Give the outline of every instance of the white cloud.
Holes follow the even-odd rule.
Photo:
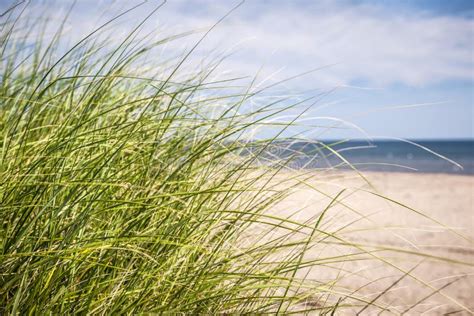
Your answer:
[[[413,86],[424,86],[448,80],[472,80],[474,65],[473,49],[474,35],[474,21],[465,17],[430,15],[420,12],[395,11],[368,5],[351,5],[341,2],[327,1],[311,3],[249,1],[243,5],[213,31],[195,56],[207,55],[210,48],[227,49],[239,44],[240,50],[227,62],[226,67],[237,72],[246,74],[253,73],[264,63],[267,74],[285,68],[278,74],[280,78],[324,65],[338,64],[318,72],[306,81],[306,87],[317,87],[321,85],[350,84],[356,80],[360,80],[369,86],[376,87],[397,83]],[[231,2],[203,1],[169,1],[151,21],[151,25],[157,25],[171,33],[181,30],[208,27],[225,14],[232,6]],[[93,25],[92,14],[97,14],[92,1],[82,1],[80,5],[79,19],[70,27],[75,34]],[[119,33],[139,22],[157,2],[150,2],[132,15],[114,31]],[[134,1],[116,1],[115,8],[130,7]]]
[[[246,39],[252,39],[242,44],[243,50],[232,61],[233,68],[243,70],[257,69],[263,63],[272,71],[284,66],[290,73],[303,72],[311,68],[337,63],[337,65],[321,71],[316,78],[327,83],[347,84],[358,79],[366,81],[373,86],[381,86],[393,83],[401,83],[414,86],[426,85],[452,79],[473,79],[474,59],[473,55],[474,29],[474,20],[455,16],[438,16],[410,12],[390,12],[379,7],[346,5],[333,2],[324,2],[318,5],[279,5],[274,2],[253,2],[244,4],[213,32],[208,41],[220,47],[229,47]],[[158,15],[167,15],[166,24],[171,26],[174,22],[190,28],[209,25],[228,10],[230,6],[213,7],[213,1],[197,1],[200,10],[187,9],[183,10],[184,3],[172,4]]]

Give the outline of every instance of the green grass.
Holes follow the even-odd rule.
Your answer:
[[[283,194],[256,183],[264,176],[246,176],[254,169],[258,152],[266,148],[270,141],[249,144],[240,140],[246,132],[279,112],[267,104],[247,113],[238,111],[252,95],[246,87],[239,88],[244,92],[231,93],[233,81],[213,82],[209,80],[217,65],[212,65],[191,75],[180,76],[181,65],[187,57],[168,64],[154,64],[156,75],[136,73],[135,69],[144,69],[152,49],[176,38],[167,38],[154,42],[137,39],[135,29],[120,43],[101,42],[97,35],[106,27],[100,28],[66,51],[62,44],[61,26],[48,43],[41,32],[39,38],[21,37],[29,27],[13,9],[2,20],[2,70],[0,119],[1,229],[1,282],[0,305],[3,312],[24,314],[171,312],[202,313],[213,311],[262,312],[295,298],[276,294],[295,280],[281,271],[294,269],[295,261],[289,259],[271,266],[265,265],[265,259],[290,242],[283,240],[269,242],[266,246],[240,249],[237,240],[247,226],[262,220],[262,212]]]
[[[248,313],[316,311],[331,314],[336,307],[378,305],[334,290],[334,283],[310,280],[296,272],[333,260],[350,262],[354,255],[307,260],[304,252],[329,238],[345,243],[336,233],[320,230],[326,211],[338,202],[339,195],[328,205],[320,205],[318,214],[305,222],[269,214],[268,210],[291,192],[292,187],[274,183],[289,160],[266,160],[262,153],[281,143],[282,137],[249,142],[248,137],[256,128],[267,128],[270,120],[301,106],[301,102],[273,101],[250,107],[249,102],[265,90],[241,84],[239,79],[212,80],[220,60],[197,70],[185,66],[194,48],[179,58],[166,61],[152,60],[162,45],[188,35],[184,34],[156,40],[138,35],[142,22],[118,43],[105,40],[114,19],[73,45],[64,44],[62,22],[52,34],[49,24],[28,20],[29,13],[20,5],[1,16],[0,59],[0,215],[0,314],[30,314],[205,313]],[[256,228],[257,242],[245,243],[247,235]],[[283,132],[293,122],[273,124]],[[294,185],[304,185],[307,175],[302,174]],[[371,254],[357,245],[346,243],[364,254]],[[302,304],[321,296],[318,304]]]

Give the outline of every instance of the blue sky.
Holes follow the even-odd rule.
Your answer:
[[[317,122],[327,117],[339,118],[356,125],[373,137],[393,137],[417,139],[436,138],[473,138],[474,76],[474,1],[470,0],[358,0],[284,1],[252,0],[246,2],[212,32],[190,62],[225,48],[234,53],[223,66],[227,70],[238,75],[254,75],[261,67],[261,81],[272,82],[318,67],[326,67],[319,71],[292,81],[276,93],[295,93],[303,97],[318,91],[336,90],[317,104],[307,119]],[[175,32],[193,29],[206,29],[231,9],[239,1],[183,0],[169,0],[150,22],[148,27]],[[106,1],[78,0],[70,27],[71,37],[78,36],[97,25],[97,19],[105,8],[109,14],[130,6],[138,1]],[[117,29],[117,33],[124,32],[139,21],[159,0],[150,2],[123,21]],[[363,136],[359,129],[333,129],[314,136],[331,138]],[[65,1],[39,1],[50,9]],[[180,44],[180,49],[191,46],[196,37]]]
[[[473,138],[473,54],[474,30],[473,17],[474,1],[439,1],[435,0],[403,1],[302,1],[249,1],[242,6],[213,35],[217,43],[231,45],[240,40],[239,51],[228,67],[251,73],[261,65],[277,80],[316,67],[337,64],[289,84],[289,90],[330,89],[337,86],[336,91],[324,99],[311,116],[318,117],[334,117],[353,123],[373,137],[394,137],[418,139],[435,138]],[[178,17],[192,15],[197,23],[210,17],[216,18],[230,8],[230,4],[216,6],[208,1],[197,1],[197,6],[189,6],[189,1],[182,1],[177,6]],[[357,129],[331,129],[316,136],[333,138],[344,137],[364,137]]]

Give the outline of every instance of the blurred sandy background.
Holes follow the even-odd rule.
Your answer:
[[[474,232],[474,211],[473,207],[474,177],[461,175],[365,172],[363,178],[355,172],[319,173],[309,174],[305,188],[300,188],[278,205],[274,212],[280,215],[288,215],[298,209],[302,210],[295,217],[301,220],[316,216],[327,206],[336,195],[344,189],[338,199],[327,211],[320,229],[329,232],[337,232],[344,242],[321,236],[322,243],[316,248],[310,250],[306,259],[321,259],[321,264],[310,271],[301,271],[309,278],[316,280],[337,278],[341,281],[331,289],[336,297],[341,293],[353,293],[362,306],[364,301],[387,307],[386,314],[435,315],[450,313],[457,315],[470,314],[474,309],[474,250],[473,246]],[[362,307],[357,306],[347,310],[351,314],[360,311]],[[364,309],[362,314],[377,314],[375,309]],[[321,297],[307,303],[317,305]],[[342,255],[349,255],[341,259],[329,259]],[[350,247],[340,244],[345,242],[353,243]],[[293,175],[288,171],[287,179]]]

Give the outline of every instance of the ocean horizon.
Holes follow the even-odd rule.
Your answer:
[[[398,172],[429,173],[440,173],[470,175],[474,175],[474,139],[421,139],[403,141],[399,140],[357,140],[326,139],[328,140],[310,141],[296,140],[277,150],[273,150],[272,154],[280,158],[286,158],[295,153],[300,153],[291,159],[289,166],[298,169],[318,169],[333,168],[343,170],[351,169],[354,167],[361,171]],[[348,160],[350,165],[343,161]]]

